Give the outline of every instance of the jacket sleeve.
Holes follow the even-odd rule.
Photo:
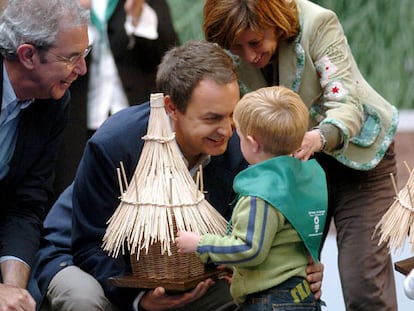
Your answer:
[[[202,236],[197,251],[201,255],[201,259],[205,262],[210,260],[218,264],[232,265],[241,267],[256,266],[266,259],[270,248],[277,232],[282,228],[284,221],[283,215],[265,201],[256,197],[251,197],[245,196],[240,199],[236,205],[232,218],[233,226],[231,235],[221,237],[216,235],[208,234]]]
[[[72,197],[73,183],[62,193],[54,204],[47,216],[44,222],[44,227],[39,250],[36,255],[32,271],[32,277],[35,281],[40,292],[38,296],[31,292],[32,296],[37,298],[37,305],[41,305],[43,300],[46,295],[49,284],[52,278],[61,270],[68,266],[73,265],[71,242],[72,214]]]
[[[363,83],[356,80],[358,69],[345,35],[341,25],[335,13],[328,10],[324,10],[319,13],[319,18],[313,18],[313,23],[305,26],[310,26],[308,30],[304,29],[304,36],[309,36],[309,51],[322,88],[321,101],[315,104],[311,109],[311,113],[317,119],[324,117],[320,124],[327,124],[335,126],[339,131],[340,135],[337,139],[343,139],[342,146],[346,147],[350,139],[361,131],[364,123],[364,110],[360,92],[363,90],[358,87],[358,83]],[[336,147],[340,146],[341,140],[330,144]]]
[[[6,195],[7,199],[2,202],[2,212],[4,216],[0,218],[0,256],[16,256],[31,266],[36,252],[39,246],[41,225],[53,193],[54,165],[58,146],[61,140],[63,131],[68,119],[70,95],[67,91],[61,100],[35,100],[22,114],[19,127],[19,136],[11,164],[9,174],[6,178]]]
[[[130,113],[130,111],[142,110],[144,106],[140,105],[131,107],[113,116],[107,120],[87,143],[74,183],[73,198],[73,210],[72,243],[75,264],[96,278],[102,286],[107,297],[114,303],[122,309],[130,308],[133,300],[139,291],[135,289],[124,289],[111,286],[107,281],[109,277],[124,275],[130,271],[129,257],[120,255],[116,258],[109,256],[102,248],[102,239],[105,233],[108,221],[120,203],[119,197],[120,193],[116,171],[122,159],[127,174],[127,178],[131,178],[136,166],[142,143],[140,139],[145,133],[141,133],[136,128],[146,128],[146,123],[141,127],[139,117]]]

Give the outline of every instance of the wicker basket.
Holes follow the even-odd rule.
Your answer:
[[[207,202],[203,193],[204,189],[201,166],[197,173],[196,182],[188,170],[177,144],[164,105],[164,94],[151,94],[151,109],[147,134],[142,138],[145,142],[132,179],[128,180],[122,161],[117,172],[121,196],[119,206],[108,221],[108,226],[103,239],[103,247],[113,258],[118,256],[124,251],[125,241],[131,253],[130,257],[132,272],[132,276],[121,277],[114,281],[115,286],[123,286],[143,288],[153,288],[157,286],[162,286],[178,290],[185,290],[194,286],[200,281],[209,277],[213,272],[209,272],[196,254],[186,254],[178,253],[174,240],[175,233],[180,230],[187,230],[199,233],[225,234],[227,223],[217,210]]]
[[[130,257],[133,276],[140,278],[150,278],[160,280],[166,279],[170,280],[179,279],[184,279],[198,276],[204,274],[204,265],[198,257],[194,253],[186,254],[178,253],[175,244],[171,247],[172,254],[170,257],[167,253],[161,254],[161,247],[160,243],[155,243],[149,249],[148,254],[141,253],[139,260],[137,260],[136,255],[132,254]]]
[[[205,274],[204,265],[195,253],[186,254],[178,253],[175,243],[170,243],[171,255],[161,249],[163,249],[160,242],[152,244],[148,249],[148,252],[141,252],[138,260],[136,253],[130,255],[132,274],[134,277],[146,279],[167,280],[187,279],[192,277],[196,277]],[[177,232],[177,228],[174,218],[172,224],[174,232]]]

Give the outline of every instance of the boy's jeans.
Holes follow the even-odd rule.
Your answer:
[[[244,311],[312,311],[317,311],[321,310],[321,302],[315,300],[313,295],[309,288],[309,284],[302,278],[298,277],[292,277],[283,283],[275,287],[256,293],[247,296],[245,303],[240,307]]]

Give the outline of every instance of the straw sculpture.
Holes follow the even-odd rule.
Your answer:
[[[223,217],[205,200],[203,192],[198,187],[203,188],[202,171],[198,171],[196,183],[192,178],[179,150],[167,115],[164,106],[163,93],[151,94],[150,103],[151,107],[147,135],[141,138],[145,140],[142,152],[132,179],[128,185],[122,162],[118,171],[118,176],[121,195],[119,206],[108,222],[108,226],[103,241],[103,249],[116,258],[119,253],[125,254],[125,243],[130,254],[136,254],[136,260],[139,261],[141,250],[147,254],[153,244],[161,245],[160,249],[161,255],[173,255],[172,248],[176,232],[180,230],[190,230],[202,234],[207,233],[224,234],[227,223]]]
[[[391,175],[393,185],[396,195],[394,201],[389,209],[383,216],[379,223],[376,225],[374,233],[380,235],[379,245],[383,243],[387,243],[388,248],[395,251],[404,249],[403,248],[406,237],[411,245],[411,251],[414,251],[414,181],[414,171],[409,168],[406,162],[404,163],[409,173],[409,177],[407,182],[403,188],[398,192],[394,176]]]

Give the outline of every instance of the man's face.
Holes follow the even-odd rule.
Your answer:
[[[234,108],[239,99],[239,89],[237,81],[222,85],[218,84],[211,80],[207,79],[201,81],[194,89],[192,96],[188,104],[186,112],[184,114],[175,109],[174,113],[170,114],[176,135],[176,139],[185,157],[191,166],[198,158],[200,154],[219,155],[225,152],[227,148],[228,141],[232,135],[234,130],[232,116]]]
[[[55,46],[43,52],[43,62],[37,63],[37,67],[34,71],[33,79],[37,86],[34,97],[41,98],[49,98],[58,99],[62,97],[73,81],[77,79],[79,75],[84,75],[87,71],[85,60],[83,56],[76,58],[76,56],[83,55],[83,53],[88,46],[88,40],[87,25],[80,27],[72,28],[62,32],[58,37]],[[71,63],[64,60],[69,59],[74,56],[76,60]]]

